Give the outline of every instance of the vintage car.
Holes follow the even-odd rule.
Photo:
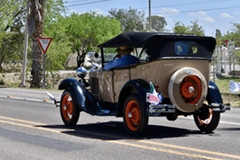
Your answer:
[[[78,68],[77,73],[81,80],[69,78],[63,80],[59,86],[59,90],[64,90],[60,101],[55,101],[56,105],[60,107],[60,111],[62,119],[65,125],[76,125],[79,118],[80,112],[85,112],[91,115],[123,117],[123,122],[127,132],[132,135],[139,135],[147,128],[149,117],[156,117],[163,116],[172,121],[176,120],[179,115],[187,116],[192,114],[197,127],[203,132],[211,132],[216,129],[220,120],[220,114],[230,108],[228,104],[223,104],[220,92],[215,83],[210,80],[210,71],[211,61],[216,42],[214,38],[210,37],[167,33],[147,32],[128,32],[122,33],[103,43],[98,46],[101,51],[101,64],[93,64],[92,68],[88,71],[83,67]],[[115,68],[110,70],[104,70],[103,67],[106,63],[105,58],[105,53],[120,46],[129,46],[134,47],[133,55],[138,57],[139,61],[135,64],[127,66]],[[89,78],[85,79],[87,73]],[[96,53],[96,57],[100,54]]]

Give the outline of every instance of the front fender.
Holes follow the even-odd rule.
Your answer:
[[[123,109],[126,98],[131,94],[137,93],[142,101],[141,102],[146,111],[145,113],[148,113],[148,107],[146,101],[146,93],[149,92],[150,88],[150,85],[148,83],[141,79],[137,79],[135,80],[131,80],[126,83],[123,87],[119,96],[118,102],[117,115],[115,116],[119,117],[123,116]]]
[[[68,90],[71,94],[73,100],[77,105],[80,109],[81,110],[91,113],[92,112],[92,108],[97,108],[97,104],[95,99],[82,84],[77,81],[76,79],[72,78],[65,78],[60,84],[58,88],[60,90],[64,90],[62,89]]]
[[[208,86],[208,90],[207,99],[210,104],[212,103],[216,103],[221,104],[223,103],[222,99],[221,94],[217,86],[214,82],[210,81]]]

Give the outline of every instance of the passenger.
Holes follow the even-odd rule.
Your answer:
[[[107,62],[104,66],[104,70],[109,70],[116,67],[120,67],[127,66],[132,64],[136,64],[138,62],[138,58],[134,56],[133,57],[130,53],[134,50],[132,49],[134,48],[126,46],[122,46],[116,49],[116,50],[118,54],[117,55],[118,59],[116,59],[110,62]]]

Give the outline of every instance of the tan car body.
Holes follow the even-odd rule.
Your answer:
[[[191,59],[183,60],[170,60],[158,60],[148,63],[144,63],[128,67],[130,68],[118,69],[114,69],[110,71],[99,71],[94,73],[90,73],[90,81],[92,78],[98,80],[99,90],[96,94],[100,96],[99,98],[106,102],[118,103],[119,99],[119,95],[125,83],[131,80],[137,79],[141,78],[147,82],[152,82],[154,85],[159,86],[158,92],[162,94],[164,98],[169,98],[169,95],[173,95],[173,92],[178,92],[177,88],[173,88],[173,89],[169,91],[169,86],[170,80],[173,74],[178,70],[187,66],[187,67],[198,70],[197,76],[203,77],[208,85],[210,73],[210,60],[195,60]],[[206,97],[206,91],[204,96],[203,94],[201,104],[200,102],[195,106],[188,107],[188,104],[182,101],[180,95],[175,95],[174,99],[178,105],[176,106],[181,110],[187,112],[192,112],[202,106],[202,104]],[[205,87],[207,87],[205,83]]]

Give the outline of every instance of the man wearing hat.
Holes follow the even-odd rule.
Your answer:
[[[132,64],[136,64],[138,62],[138,58],[134,56],[133,57],[130,53],[134,50],[133,49],[132,47],[124,46],[120,46],[120,47],[116,49],[119,58],[114,60],[114,61],[109,62],[104,65],[104,70],[109,70],[116,67],[120,67],[127,66]]]

